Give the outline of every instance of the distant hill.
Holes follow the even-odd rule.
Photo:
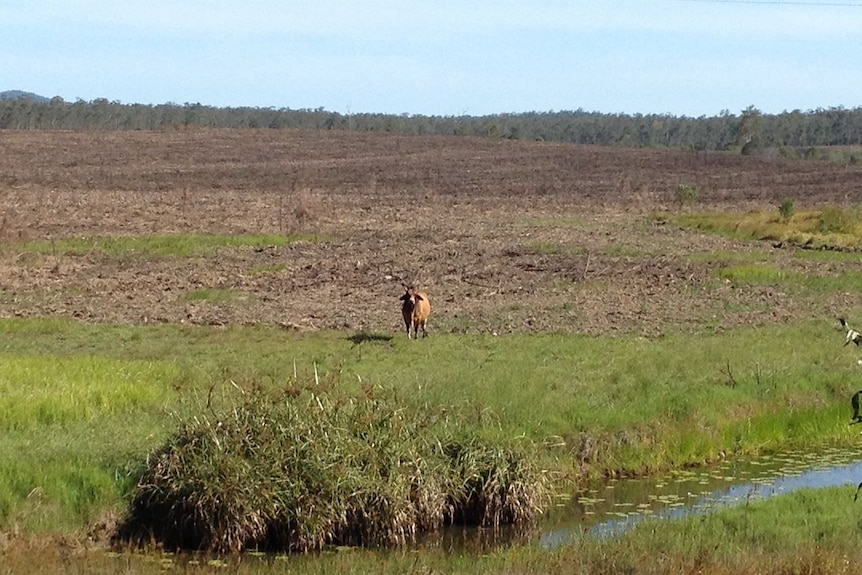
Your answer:
[[[10,90],[6,91],[0,92],[0,100],[13,100],[28,99],[40,103],[48,103],[51,99],[34,93],[17,90]]]

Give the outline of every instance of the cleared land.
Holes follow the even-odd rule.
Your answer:
[[[802,250],[773,248],[772,242],[735,240],[680,228],[672,219],[679,211],[774,209],[786,198],[794,199],[796,209],[852,205],[859,201],[862,166],[664,150],[617,149],[479,139],[297,131],[205,130],[182,132],[2,132],[0,146],[0,316],[61,316],[102,323],[274,324],[290,329],[338,329],[364,333],[393,332],[401,329],[398,301],[402,281],[420,283],[432,297],[431,332],[499,333],[557,331],[588,334],[657,335],[673,331],[701,331],[833,316],[862,306],[862,291],[853,289],[783,290],[780,281],[737,281],[719,270],[744,263],[822,279],[862,271],[862,258],[801,257]],[[105,252],[104,237],[172,236],[176,234],[300,234],[301,241],[279,245],[220,247],[187,257],[164,256],[145,249],[127,249],[119,256]],[[697,200],[682,209],[675,201],[679,185],[697,187]]]

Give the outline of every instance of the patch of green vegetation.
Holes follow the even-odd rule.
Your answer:
[[[823,234],[837,234],[856,235],[856,229],[860,222],[859,211],[858,209],[850,211],[833,207],[829,207],[821,210],[819,219],[817,220],[816,231]]]
[[[816,293],[831,293],[857,289],[862,283],[862,273],[852,270],[837,274],[832,274],[824,276],[814,276],[781,269],[774,266],[761,264],[757,265],[741,265],[724,267],[715,271],[716,276],[721,279],[730,281],[737,285],[766,286],[782,287],[787,290],[803,290]]]
[[[535,243],[526,244],[519,247],[519,251],[525,254],[534,255],[555,255],[566,254],[571,255],[579,253],[583,250],[579,247],[563,245],[558,243],[546,242],[533,242]]]
[[[183,234],[169,234],[165,235],[70,237],[49,241],[45,240],[15,243],[13,249],[17,251],[59,256],[66,255],[80,256],[93,252],[100,252],[113,257],[127,258],[195,257],[215,253],[219,248],[282,246],[301,241],[321,241],[322,237],[309,234],[286,235],[276,234],[253,235]]]
[[[688,260],[695,263],[751,263],[767,261],[769,256],[761,252],[749,251],[716,251],[714,252],[699,252],[688,254],[684,257]]]
[[[254,297],[254,294],[233,289],[223,288],[204,288],[193,290],[186,293],[182,297],[185,301],[196,302],[206,302],[214,304],[221,304],[230,303],[238,301],[247,300]]]
[[[862,273],[855,271],[848,271],[839,274],[815,277],[807,276],[801,282],[804,287],[809,290],[820,293],[832,293],[857,290],[862,283]]]
[[[164,436],[164,408],[175,402],[170,386],[177,375],[175,365],[163,362],[114,359],[96,356],[67,356],[15,355],[3,353],[0,359],[0,449],[0,526],[16,525],[30,531],[50,531],[63,527],[74,529],[117,503],[134,481],[129,476],[153,440]]]
[[[767,312],[773,309],[773,306],[768,302],[737,302],[728,300],[728,301],[723,302],[722,307],[723,311],[728,314],[740,314],[749,313],[753,311]]]
[[[819,210],[793,211],[786,216],[770,212],[754,211],[743,214],[735,213],[698,213],[677,215],[674,220],[681,226],[737,238],[778,241],[815,248],[862,248],[862,219],[859,208],[845,208],[829,207]]]
[[[571,302],[564,302],[559,304],[548,306],[545,310],[551,315],[566,314],[579,313],[581,311],[577,305]]]
[[[697,200],[700,194],[700,190],[696,185],[679,184],[675,191],[675,199],[678,205],[681,207],[692,204]]]
[[[778,206],[778,210],[781,217],[784,222],[789,222],[793,215],[795,207],[795,201],[791,198],[785,198]]]
[[[769,265],[761,264],[746,264],[726,267],[716,270],[716,275],[721,279],[729,280],[736,284],[754,285],[759,286],[784,284],[792,280],[798,279],[798,274],[786,271]]]
[[[547,284],[554,290],[560,292],[567,293],[575,289],[575,285],[571,279],[563,278],[556,278]]]
[[[168,382],[176,375],[170,365],[139,361],[121,361],[96,357],[57,358],[49,362],[40,357],[12,357],[0,355],[0,410],[5,415],[0,422],[0,433],[25,430],[80,421],[91,421],[121,413],[132,412],[161,402],[159,397],[163,387],[150,385],[157,380]]]
[[[557,244],[546,242],[538,242],[524,246],[523,249],[526,253],[533,254],[540,254],[544,255],[553,254],[559,254],[564,252],[563,247]]]
[[[645,250],[628,246],[618,245],[610,245],[605,247],[601,251],[602,254],[616,257],[631,257],[629,258],[646,257],[654,255],[658,252],[652,252]]]
[[[858,252],[850,251],[842,251],[819,249],[821,250],[799,250],[793,253],[795,258],[806,260],[810,260],[830,262],[854,262],[859,261],[861,256]]]
[[[546,228],[585,228],[589,225],[587,221],[579,218],[562,217],[560,218],[535,218],[527,220],[525,224],[529,227]]]

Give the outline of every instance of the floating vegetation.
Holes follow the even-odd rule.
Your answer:
[[[577,527],[577,532],[599,537],[614,536],[647,519],[676,518],[695,513],[707,513],[725,506],[766,499],[774,495],[785,494],[804,487],[819,487],[849,483],[855,486],[862,477],[862,448],[853,449],[833,447],[827,447],[814,452],[790,451],[780,454],[726,461],[714,467],[674,472],[662,479],[650,478],[632,478],[618,481],[608,488],[591,486],[583,492],[591,495],[578,497],[577,503],[589,506],[573,519]],[[546,535],[545,540],[558,543],[567,540],[564,528],[557,527]],[[627,507],[631,509],[627,514],[620,511]]]
[[[303,388],[295,386],[276,396],[260,392],[246,393],[239,404],[217,413],[213,409],[182,422],[178,431],[148,459],[148,466],[134,491],[128,515],[118,532],[118,538],[140,544],[152,541],[170,549],[199,549],[221,552],[260,549],[296,552],[319,550],[328,545],[395,546],[414,540],[418,533],[450,524],[496,527],[533,521],[550,499],[545,477],[517,442],[491,442],[458,421],[451,408],[423,414],[407,411],[386,394],[369,388],[359,397],[331,394],[318,385]]]

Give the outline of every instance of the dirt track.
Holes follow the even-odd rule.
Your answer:
[[[784,198],[794,198],[797,210],[826,203],[843,205],[859,201],[862,169],[814,161],[790,161],[676,151],[632,150],[476,139],[320,132],[206,130],[186,132],[0,132],[0,316],[68,316],[94,322],[186,322],[199,324],[268,323],[288,328],[391,332],[401,329],[398,302],[402,281],[419,282],[432,296],[433,311],[429,331],[552,331],[656,335],[672,329],[697,330],[786,321],[796,317],[827,317],[862,305],[860,292],[814,297],[762,287],[736,287],[715,277],[716,263],[688,256],[718,252],[761,252],[773,265],[817,275],[862,268],[862,262],[812,261],[762,242],[739,242],[682,230],[667,221],[679,184],[698,186],[700,193],[695,208],[772,209]],[[95,249],[84,256],[37,255],[14,249],[16,241],[77,237],[183,233],[315,233],[328,239],[283,247],[222,249],[206,258],[112,258]],[[229,289],[226,301],[195,301],[188,294],[200,289]]]

